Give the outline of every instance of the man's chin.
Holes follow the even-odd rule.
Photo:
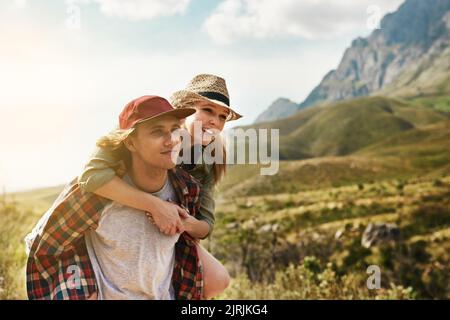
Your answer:
[[[176,167],[176,164],[174,163],[170,163],[169,165],[168,163],[166,169],[169,170],[170,170]]]
[[[168,158],[170,159],[166,159],[168,160],[166,161],[161,162],[161,166],[165,169],[168,170],[173,169],[176,165],[176,164],[173,160],[172,158]]]

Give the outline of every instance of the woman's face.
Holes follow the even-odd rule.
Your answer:
[[[219,133],[223,130],[225,123],[230,111],[228,108],[216,105],[207,101],[202,101],[197,103],[193,106],[196,110],[196,113],[186,118],[186,128],[192,138],[192,142],[201,140],[201,145],[207,145],[213,140],[213,136]],[[195,137],[195,132],[202,134],[202,137]],[[196,122],[200,128],[195,129]]]

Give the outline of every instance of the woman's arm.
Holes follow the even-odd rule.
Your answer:
[[[97,147],[92,154],[89,160],[85,166],[82,173],[78,177],[78,183],[83,191],[88,192],[95,192],[97,189],[113,179],[116,175],[116,171],[114,169],[120,167],[121,155],[118,150],[112,150],[100,147]]]
[[[185,231],[189,233],[194,238],[203,240],[202,239],[209,237],[213,230],[215,222],[215,218],[214,214],[215,208],[214,192],[215,184],[214,174],[211,166],[202,165],[190,172],[195,178],[201,182],[200,200],[200,205],[197,216],[188,218],[186,216],[182,216],[185,227]]]
[[[196,239],[202,239],[206,238],[209,233],[210,229],[210,225],[205,221],[199,220],[194,217],[190,215],[186,214],[185,216],[182,216],[182,220],[184,227],[185,231],[191,236]]]
[[[117,176],[116,172],[113,168],[118,167],[121,161],[121,155],[118,151],[97,147],[78,179],[79,186],[86,192],[91,192],[103,197],[136,209],[150,212],[155,223],[162,232],[169,235],[173,235],[177,232],[183,232],[184,228],[180,218],[180,213],[183,209],[174,204],[163,201],[156,197],[131,186]]]
[[[186,214],[185,210],[175,204],[162,200],[157,197],[133,187],[121,179],[117,176],[114,176],[112,180],[108,182],[94,191],[96,194],[127,206],[140,210],[150,212],[155,223],[164,234],[173,235],[178,232],[184,232],[184,226],[179,216]]]

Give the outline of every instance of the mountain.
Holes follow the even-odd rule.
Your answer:
[[[318,86],[314,88],[304,101],[297,106],[297,110],[319,104],[339,101],[371,95],[385,95],[393,97],[405,97],[450,92],[450,0],[406,0],[396,12],[386,15],[380,23],[380,29],[375,30],[368,38],[356,38],[345,52],[338,68],[327,73]],[[292,113],[276,113],[271,110],[272,117],[264,120],[275,120],[290,116]]]
[[[298,104],[288,99],[284,98],[279,98],[270,105],[268,109],[258,116],[254,123],[258,123],[270,121],[283,117],[287,117],[293,114],[298,111]]]

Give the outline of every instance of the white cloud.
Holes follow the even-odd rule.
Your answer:
[[[208,18],[204,24],[204,28],[216,43],[223,44],[228,44],[237,39],[253,38],[260,39],[288,36],[310,39],[323,38],[328,38],[358,29],[367,28],[368,23],[378,14],[380,18],[386,13],[397,9],[403,0],[288,0],[224,0]],[[374,5],[380,9],[377,13],[372,11]]]
[[[186,10],[191,0],[68,0],[68,2],[85,4],[86,3],[97,3],[100,7],[101,12],[108,16],[115,17],[124,18],[136,21],[139,20],[148,20],[163,16],[168,16],[185,13]]]

